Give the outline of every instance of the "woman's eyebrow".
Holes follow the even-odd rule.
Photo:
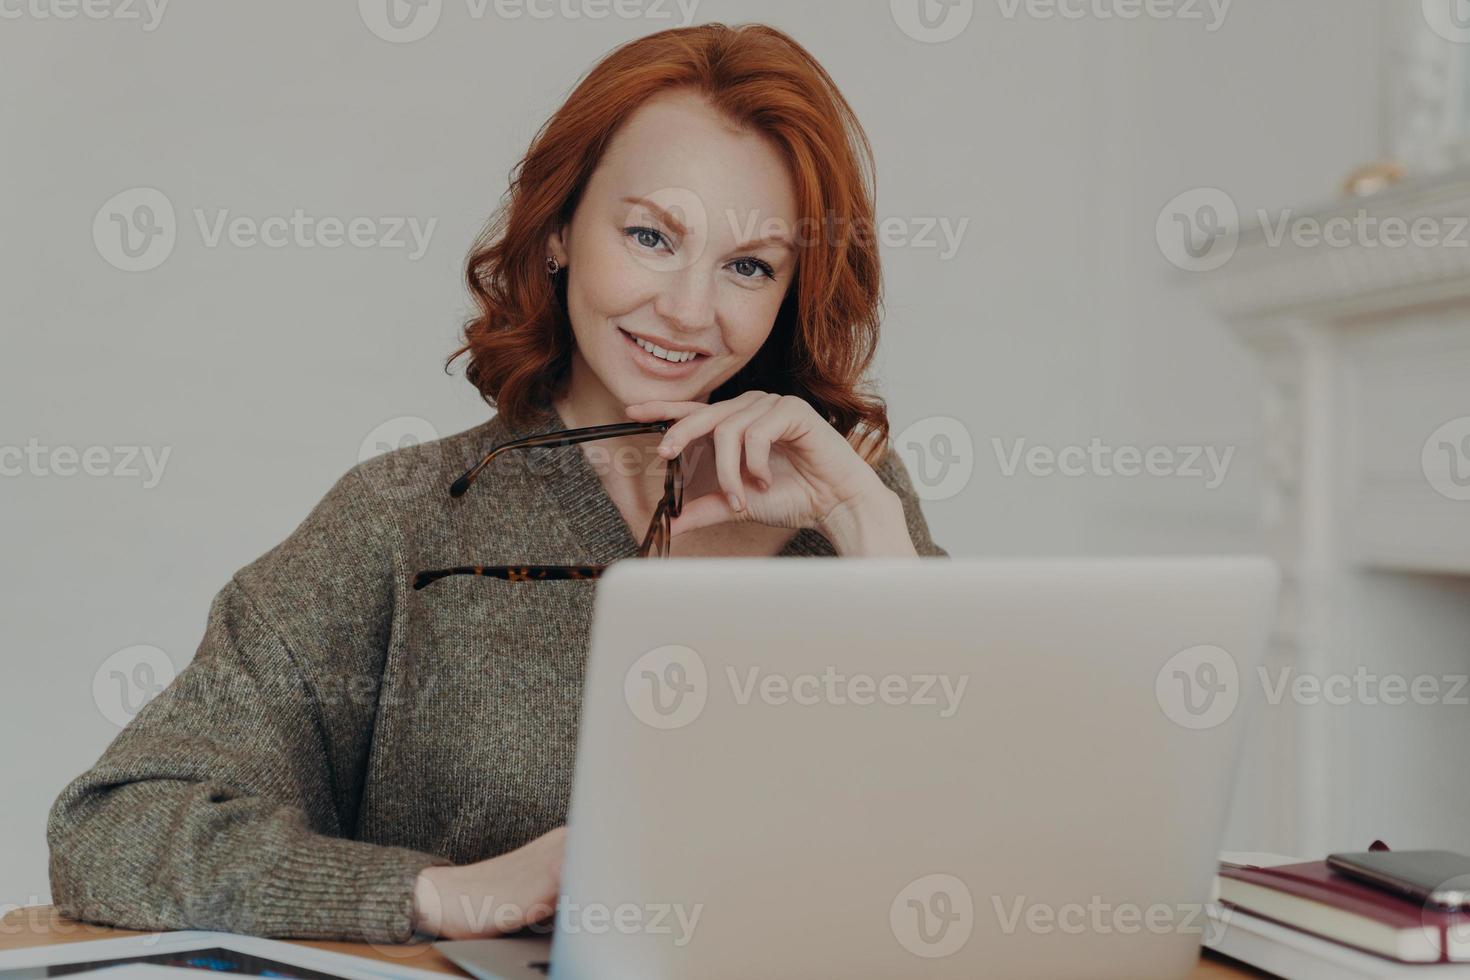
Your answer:
[[[621,199],[624,204],[642,205],[652,211],[664,223],[668,225],[679,235],[685,235],[689,232],[684,224],[676,218],[671,213],[654,202],[645,198],[634,196],[626,196]]]
[[[658,219],[672,228],[677,235],[688,235],[688,228],[671,213],[651,200],[635,196],[626,196],[621,199],[622,203],[644,206],[654,213]],[[795,246],[788,236],[779,232],[737,244],[734,249],[741,250],[759,247],[766,244],[777,245],[795,251]]]

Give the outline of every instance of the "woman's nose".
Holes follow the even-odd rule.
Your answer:
[[[715,323],[714,277],[696,264],[668,274],[654,306],[659,316],[673,327],[684,332],[705,332]]]

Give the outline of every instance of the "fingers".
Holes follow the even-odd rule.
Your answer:
[[[769,413],[780,400],[780,396],[767,393],[755,399],[744,408],[729,415],[714,427],[713,438],[717,478],[729,498],[732,509],[743,512],[746,508],[746,495],[741,470],[745,432],[756,421]]]
[[[731,415],[744,409],[768,393],[757,391],[748,391],[734,398],[713,404],[670,402],[648,402],[639,407],[657,406],[672,413],[663,417],[676,417],[680,419],[665,432],[658,453],[665,458],[671,458],[684,450],[689,443],[711,432],[718,424]],[[679,415],[671,414],[688,405],[695,405],[697,410]]]
[[[522,927],[529,925],[537,925],[551,918],[555,912],[555,899],[545,900],[533,904],[525,912]]]
[[[760,418],[752,421],[743,434],[746,468],[767,487],[772,483],[774,478],[770,466],[770,451],[772,444],[789,434],[793,424],[803,409],[810,410],[806,403],[795,404],[786,397],[775,395],[776,401],[770,405]]]
[[[627,415],[640,419],[671,418],[677,420],[666,430],[657,452],[667,460],[685,451],[694,441],[710,435],[715,451],[715,474],[725,497],[724,505],[703,504],[695,516],[679,523],[681,531],[742,518],[748,507],[742,465],[762,490],[770,489],[775,477],[769,461],[773,443],[801,435],[808,429],[802,425],[803,415],[817,418],[811,406],[799,397],[749,390],[732,399],[712,404],[696,402],[651,401],[628,406]]]
[[[625,411],[629,418],[638,421],[648,421],[669,418],[680,419],[700,409],[709,407],[708,403],[691,401],[648,401],[627,406]]]
[[[765,405],[765,410],[759,417],[752,420],[742,434],[746,467],[753,476],[768,486],[774,481],[770,465],[770,449],[774,443],[785,440],[795,440],[808,430],[806,421],[817,416],[809,404],[796,396],[771,396],[776,400]]]
[[[671,534],[677,536],[703,527],[748,519],[748,512],[737,512],[732,509],[726,496],[722,493],[710,493],[691,500],[686,500],[679,516],[672,521]]]

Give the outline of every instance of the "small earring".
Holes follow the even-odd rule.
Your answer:
[[[561,268],[561,266],[557,259],[553,256],[547,256],[547,267],[549,275],[555,275]]]

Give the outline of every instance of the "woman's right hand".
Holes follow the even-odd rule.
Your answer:
[[[413,909],[416,931],[451,940],[491,937],[516,931],[550,918],[556,909],[567,829],[563,825],[511,852],[473,864],[457,866],[432,866],[422,870],[414,886]]]

